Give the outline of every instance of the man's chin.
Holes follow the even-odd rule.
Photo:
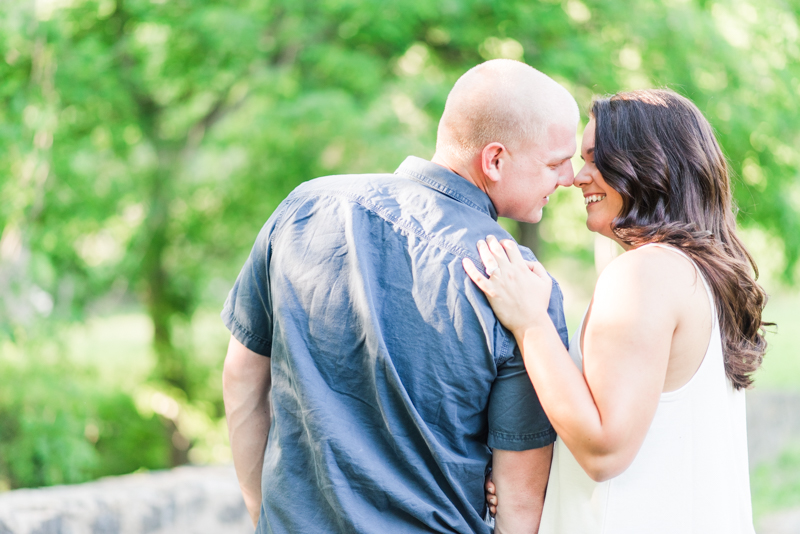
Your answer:
[[[539,223],[542,219],[543,213],[541,209],[536,212],[531,214],[530,214],[523,219],[521,219],[517,222],[521,222],[533,224]]]
[[[503,212],[498,213],[499,216],[511,219],[520,223],[526,223],[535,224],[541,221],[543,215],[543,211],[541,207],[537,210],[524,213],[513,213],[509,211]]]

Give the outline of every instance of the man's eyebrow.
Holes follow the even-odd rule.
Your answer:
[[[550,164],[548,165],[553,165],[560,164],[567,160],[570,160],[573,156],[574,154],[570,155],[564,155],[558,156],[552,159]]]

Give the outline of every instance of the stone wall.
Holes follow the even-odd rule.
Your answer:
[[[240,494],[233,467],[192,467],[186,466],[167,471],[112,477],[85,484],[8,492],[0,495],[0,534],[248,534],[254,530]]]

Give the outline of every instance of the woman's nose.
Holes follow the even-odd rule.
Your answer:
[[[573,185],[577,187],[581,187],[588,184],[592,181],[590,171],[589,173],[587,167],[584,163],[584,165],[580,170],[575,176],[574,180]]]

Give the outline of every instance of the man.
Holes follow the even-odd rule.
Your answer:
[[[555,434],[538,403],[512,336],[498,323],[481,292],[467,279],[460,262],[466,256],[479,263],[475,242],[491,234],[503,239],[511,237],[496,223],[497,215],[537,223],[549,196],[558,185],[567,186],[574,180],[570,160],[576,149],[577,106],[564,87],[523,63],[496,59],[473,68],[456,83],[447,100],[432,162],[410,156],[393,175],[338,176],[315,179],[300,186],[278,207],[262,230],[221,314],[232,334],[223,375],[224,395],[234,461],[244,498],[259,533],[394,532],[489,532],[483,521],[483,480],[491,460],[500,506],[497,512],[497,531],[533,531],[537,530]],[[567,338],[560,291],[555,284],[549,312],[566,344]]]

